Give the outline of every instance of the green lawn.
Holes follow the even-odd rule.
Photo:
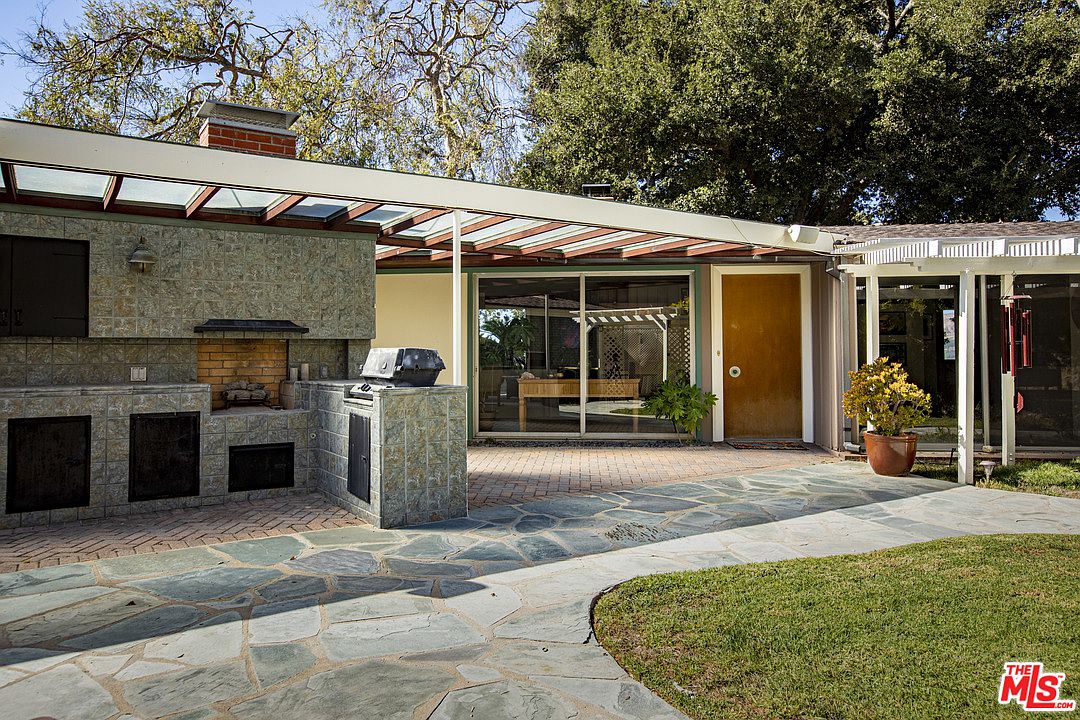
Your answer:
[[[977,486],[1016,491],[1080,498],[1080,458],[1066,462],[1022,460],[1011,466],[1000,466],[995,468],[988,483],[980,466],[976,466],[975,480]],[[927,461],[920,461],[913,467],[912,474],[932,478],[956,481],[956,464]]]
[[[1063,697],[1080,699],[1080,537],[1035,535],[954,538],[863,555],[754,564],[641,578],[621,585],[597,602],[594,619],[598,639],[631,674],[694,719],[963,719],[1025,716],[1017,706],[997,706],[996,694],[1003,663],[1009,660],[1040,660],[1048,671],[1067,673]]]

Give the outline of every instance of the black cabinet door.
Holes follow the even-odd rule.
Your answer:
[[[195,496],[199,495],[200,459],[199,412],[183,413],[159,413],[131,414],[130,419],[129,477],[129,502],[159,499]]]
[[[347,491],[362,501],[370,503],[371,435],[370,418],[356,414],[349,414],[348,464]]]
[[[10,301],[11,335],[33,336],[86,337],[88,332],[89,264],[88,244],[84,242],[44,238],[28,238],[12,237],[11,242]]]
[[[28,418],[11,419],[8,423],[8,468],[6,509],[8,513],[29,512],[85,506],[89,505],[91,416]]]
[[[294,487],[294,442],[229,447],[228,492],[252,491]]]
[[[11,315],[10,311],[12,274],[11,270],[12,250],[11,238],[6,236],[0,236],[0,336],[11,336]]]

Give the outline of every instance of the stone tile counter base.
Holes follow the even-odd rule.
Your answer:
[[[371,402],[345,397],[344,390],[351,382],[304,382],[301,394],[305,406],[312,408],[318,446],[316,450],[316,487],[334,503],[383,528],[399,527],[468,516],[468,497],[466,388],[462,386],[439,386],[424,388],[376,388]],[[367,502],[349,491],[349,431],[351,414],[370,419],[370,497]]]
[[[0,527],[8,528],[222,503],[227,499],[248,500],[278,496],[294,491],[309,492],[313,478],[310,469],[310,441],[307,410],[254,412],[234,415],[211,414],[210,386],[201,384],[155,384],[151,385],[125,385],[0,388],[0,513]],[[89,501],[83,506],[25,512],[8,513],[9,421],[16,419],[89,416],[90,420],[89,473]],[[148,413],[199,413],[198,495],[129,502],[131,415]],[[294,487],[228,493],[228,448],[239,445],[294,442]]]

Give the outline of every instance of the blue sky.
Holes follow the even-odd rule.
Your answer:
[[[65,22],[76,24],[81,20],[83,0],[53,0],[21,2],[17,0],[0,0],[0,8],[6,21],[0,28],[0,38],[15,45],[21,34],[33,28],[43,8],[49,26],[58,27]],[[22,105],[22,93],[28,84],[27,71],[16,59],[4,56],[0,68],[0,116],[11,116],[14,109]],[[319,0],[248,0],[247,4],[254,10],[257,20],[269,24],[281,17],[318,12]]]

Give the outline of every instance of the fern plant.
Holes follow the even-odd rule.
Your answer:
[[[696,385],[692,385],[684,380],[665,380],[660,385],[657,391],[645,401],[643,408],[647,413],[670,421],[677,432],[681,431],[686,434],[688,442],[692,442],[696,437],[700,424],[717,402],[717,397],[712,393],[704,393]]]

